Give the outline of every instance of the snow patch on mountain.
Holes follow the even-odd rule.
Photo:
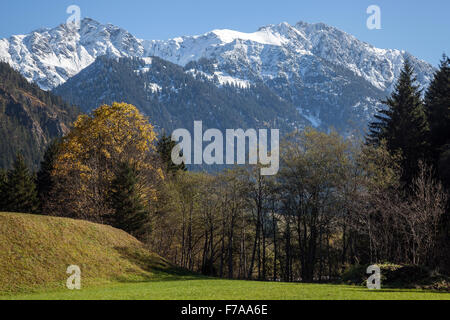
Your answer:
[[[322,120],[320,119],[320,115],[315,115],[311,114],[307,111],[303,110],[300,106],[298,109],[297,107],[298,112],[310,122],[311,126],[312,126],[315,128],[320,128],[322,124]]]
[[[221,85],[233,85],[237,87],[245,89],[245,88],[249,88],[251,85],[249,81],[248,80],[244,80],[227,75],[221,72],[217,72],[213,74],[216,76],[218,80]]]
[[[162,88],[159,84],[155,83],[144,83],[144,87],[147,91],[148,90],[153,93],[157,93],[161,91],[162,91]]]
[[[200,70],[190,69],[185,72],[194,76],[199,75],[205,78],[214,83],[219,87],[225,85],[235,86],[239,88],[246,89],[251,87],[250,81],[242,79],[237,78],[229,75],[222,72],[216,71],[211,74],[206,73]]]
[[[246,33],[225,29],[220,30],[213,30],[212,33],[216,35],[221,41],[224,44],[230,43],[239,40],[256,42],[262,44],[269,45],[282,46],[290,41],[282,36],[283,35],[273,33],[270,29],[262,29],[254,33]]]

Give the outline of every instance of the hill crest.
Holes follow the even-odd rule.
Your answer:
[[[105,225],[96,224],[86,221],[55,217],[13,213],[0,213],[0,293],[28,292],[44,288],[55,289],[63,289],[69,276],[66,272],[69,265],[78,265],[81,269],[82,287],[115,282],[133,282],[157,280],[164,278],[172,278],[183,273],[161,257],[148,251],[143,244],[133,237],[125,232]]]

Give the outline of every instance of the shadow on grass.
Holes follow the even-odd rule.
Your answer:
[[[192,280],[211,280],[211,278],[175,266],[166,260],[155,254],[153,254],[144,249],[132,248],[116,247],[115,250],[124,258],[145,272],[134,270],[132,271],[137,275],[138,279],[131,279],[128,277],[119,277],[115,279],[119,282],[137,283],[146,282],[160,282],[169,281]]]

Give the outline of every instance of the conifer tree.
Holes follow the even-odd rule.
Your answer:
[[[445,160],[448,158],[448,154],[450,150],[450,58],[444,55],[440,65],[439,70],[435,73],[434,78],[427,91],[425,98],[425,105],[430,128],[430,146],[432,159],[435,166],[439,168],[441,179],[443,178],[443,173],[448,171],[449,167]],[[443,181],[446,185],[450,185],[450,181]]]
[[[0,187],[3,186],[4,183],[6,183],[7,174],[5,170],[1,168],[0,169]]]
[[[33,177],[25,163],[23,156],[19,154],[16,158],[12,169],[7,172],[7,181],[4,187],[4,210],[9,212],[32,213],[36,213],[38,208],[37,194],[35,182]]]
[[[4,189],[7,181],[7,175],[5,170],[0,168],[0,212],[3,211],[4,211],[5,203],[5,193]]]
[[[37,187],[38,197],[40,204],[40,211],[45,206],[45,202],[48,201],[49,195],[52,189],[54,184],[52,172],[54,168],[54,165],[58,155],[60,144],[60,140],[56,139],[49,145],[45,153],[40,169],[37,174]]]
[[[162,138],[158,141],[157,150],[160,156],[162,161],[165,166],[168,173],[174,173],[180,170],[182,171],[186,171],[187,169],[184,163],[183,163],[179,165],[174,164],[172,160],[172,151],[176,145],[176,142],[171,139],[171,138],[164,134],[163,134]]]
[[[111,184],[110,199],[110,205],[114,212],[111,216],[111,225],[136,236],[139,236],[148,219],[148,211],[138,191],[138,174],[135,168],[126,163],[122,163],[119,167],[116,176]]]
[[[410,62],[406,60],[398,81],[392,94],[383,103],[388,107],[379,111],[380,115],[374,117],[379,120],[370,124],[370,133],[367,139],[368,144],[380,145],[383,139],[386,141],[387,147],[391,154],[401,152],[403,158],[402,163],[403,175],[402,179],[404,183],[409,184],[412,180],[418,170],[419,161],[426,158],[427,148],[427,139],[429,132],[429,128],[421,95],[421,91],[416,82],[413,68]]]
[[[425,103],[427,115],[430,126],[430,139],[429,139],[432,162],[437,169],[437,174],[445,187],[450,191],[450,58],[444,54],[440,64],[439,70],[435,73],[434,78],[427,91],[425,98]],[[450,259],[448,253],[450,249],[450,196],[448,199],[447,210],[442,222],[441,255],[443,264],[447,269],[449,273],[450,263]]]

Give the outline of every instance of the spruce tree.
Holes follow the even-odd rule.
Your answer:
[[[439,70],[435,73],[434,78],[427,91],[425,98],[425,102],[426,110],[430,127],[430,151],[432,158],[432,162],[437,169],[438,177],[446,188],[450,191],[450,58],[444,54],[440,64]],[[441,253],[443,264],[447,268],[447,272],[450,272],[450,259],[448,253],[450,249],[450,196],[448,199],[447,210],[442,222]]]
[[[4,210],[9,212],[32,213],[36,213],[38,208],[37,194],[35,182],[33,177],[25,163],[23,156],[19,154],[14,162],[13,167],[7,174],[7,181],[4,187]]]
[[[179,165],[174,164],[172,160],[172,152],[176,145],[175,141],[174,141],[169,137],[164,134],[163,134],[162,138],[158,141],[157,150],[163,163],[165,166],[168,173],[174,173],[180,170],[182,171],[186,171],[187,169],[184,163],[183,163]]]
[[[416,84],[416,80],[413,68],[409,60],[406,60],[398,81],[392,94],[382,103],[388,107],[379,111],[380,115],[375,115],[376,121],[370,124],[370,133],[367,139],[368,144],[380,145],[382,140],[385,140],[389,151],[393,154],[401,152],[403,158],[402,163],[403,175],[402,179],[404,183],[410,184],[418,169],[418,164],[420,160],[426,158],[427,150],[427,138],[429,133],[429,129],[424,107],[420,88]]]
[[[59,150],[60,144],[60,140],[56,139],[47,148],[41,163],[40,169],[37,174],[37,187],[38,197],[40,204],[40,210],[42,210],[42,207],[45,207],[45,202],[48,201],[49,195],[53,187],[54,183],[53,179],[52,172],[54,168],[54,164],[57,158]]]
[[[121,229],[138,237],[148,219],[148,211],[138,191],[138,177],[136,169],[126,163],[122,163],[118,169],[116,176],[111,184],[110,199],[109,198],[110,205],[113,210],[113,214],[111,218],[110,224],[114,227]]]
[[[433,162],[437,168],[445,166],[445,160],[447,156],[442,160],[443,154],[447,154],[450,149],[450,58],[444,55],[439,70],[435,73],[434,78],[427,91],[425,98],[425,103],[427,115],[430,127],[430,149]],[[439,171],[448,171],[448,164],[445,169]],[[444,181],[448,185],[450,185],[450,181]],[[442,178],[442,172],[440,172]]]
[[[1,168],[0,169],[0,187],[4,185],[5,182],[6,184],[7,178],[7,174],[5,170]]]
[[[6,201],[5,200],[5,188],[7,180],[7,175],[5,170],[0,168],[0,212],[5,211],[4,209]]]

